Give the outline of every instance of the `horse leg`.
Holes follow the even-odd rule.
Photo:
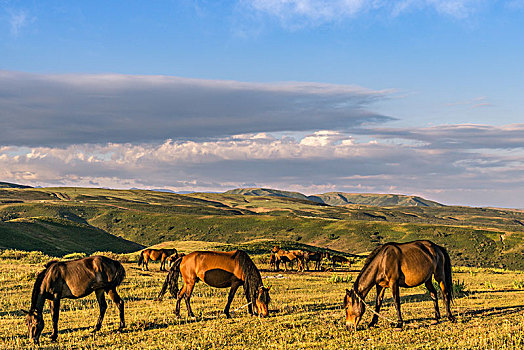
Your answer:
[[[51,314],[53,326],[53,331],[50,338],[51,338],[51,342],[55,342],[57,341],[58,333],[58,325],[60,306],[60,299],[56,298],[50,301]]]
[[[148,271],[148,268],[149,256],[145,256],[144,258],[144,262],[143,264],[145,265],[142,265],[146,268],[144,269]]]
[[[191,308],[190,301],[191,294],[194,287],[194,282],[193,284],[189,284],[184,294],[184,297],[186,304],[188,312],[188,316],[192,318],[196,317],[195,316]]]
[[[184,283],[183,287],[182,287],[177,296],[177,300],[175,310],[175,317],[178,318],[180,317],[180,308],[181,300],[185,294],[186,286],[187,288],[187,283]]]
[[[398,320],[396,326],[395,324],[395,328],[400,329],[402,329],[403,326],[403,322],[401,314],[401,310],[400,297],[398,281],[395,281],[391,287],[397,313],[397,316]]]
[[[227,303],[225,307],[224,312],[225,313],[227,318],[231,318],[230,314],[229,313],[230,306],[236,292],[240,285],[241,284],[232,284],[228,297]]]
[[[435,319],[432,323],[432,324],[436,324],[438,323],[440,318],[440,314],[438,304],[438,299],[437,292],[435,288],[432,283],[431,279],[427,281],[426,280],[425,285],[429,292],[434,304],[435,315]]]
[[[452,286],[448,286],[442,281],[440,281],[440,286],[442,293],[446,310],[446,313],[448,318],[451,322],[455,322],[456,320],[454,316],[452,315],[450,307],[450,303],[451,301],[449,297],[448,298],[447,288],[452,288]]]
[[[165,257],[163,256],[162,255],[161,260],[160,271],[164,271],[165,269]]]
[[[94,333],[100,330],[105,313],[107,309],[107,303],[105,297],[105,293],[104,289],[99,289],[95,291],[96,296],[99,306],[100,312],[98,320],[92,333]]]
[[[120,321],[119,330],[121,330],[125,328],[124,307],[124,302],[119,295],[116,290],[117,289],[112,289],[107,292],[109,296],[118,308],[119,310]]]
[[[378,313],[380,309],[383,299],[383,298],[386,288],[381,286],[378,283],[376,286],[376,299],[375,312]],[[374,327],[376,324],[378,320],[378,316],[374,313],[372,320],[369,324],[368,327]]]

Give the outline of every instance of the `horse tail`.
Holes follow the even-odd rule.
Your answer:
[[[237,250],[237,251],[233,256],[233,258],[237,259],[243,271],[244,275],[244,285],[245,295],[249,298],[248,302],[255,303],[257,296],[258,288],[263,285],[262,279],[260,273],[258,269],[252,260],[247,253],[241,250]]]
[[[445,292],[447,297],[450,302],[452,302],[453,298],[453,289],[452,272],[452,268],[450,256],[445,248],[441,247],[443,255],[444,255],[444,281],[446,289]]]
[[[183,258],[178,258],[171,267],[160,292],[155,300],[162,300],[163,296],[166,292],[169,286],[169,290],[171,295],[176,297],[178,293],[178,278],[180,274],[180,265]]]
[[[144,252],[143,250],[140,254],[140,256],[138,262],[138,266],[141,266],[143,264],[144,260]]]

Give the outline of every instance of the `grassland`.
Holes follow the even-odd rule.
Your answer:
[[[202,283],[197,284],[192,299],[193,310],[197,316],[196,320],[186,318],[185,304],[182,308],[183,319],[173,319],[174,300],[167,298],[161,302],[153,301],[166,275],[158,271],[158,264],[150,264],[150,272],[144,272],[138,269],[135,262],[124,263],[128,276],[119,290],[125,301],[127,328],[123,333],[113,333],[118,327],[118,312],[111,302],[101,331],[94,336],[89,333],[99,315],[94,295],[78,300],[63,300],[59,328],[59,344],[51,344],[47,338],[51,332],[50,314],[46,305],[44,317],[46,324],[41,342],[41,349],[157,349],[161,348],[184,349],[459,349],[515,349],[524,347],[524,290],[520,283],[524,283],[524,273],[509,270],[459,267],[454,270],[454,280],[463,282],[470,294],[457,297],[452,308],[459,321],[453,324],[444,319],[439,325],[430,325],[433,314],[431,301],[422,288],[401,289],[402,309],[406,325],[404,331],[395,331],[384,321],[380,319],[378,328],[370,329],[363,328],[356,332],[346,330],[341,302],[345,290],[351,283],[331,283],[337,280],[354,280],[359,269],[358,263],[351,271],[291,273],[262,272],[265,282],[271,285],[271,317],[266,319],[249,317],[245,309],[238,310],[229,321],[221,313],[226,301],[227,290],[213,289]],[[35,276],[47,258],[40,253],[12,253],[0,255],[0,348],[13,349],[29,347],[22,309],[29,307],[30,293]],[[224,247],[221,242],[177,242],[182,251],[201,248]],[[392,318],[396,316],[389,291],[384,304],[383,315]],[[267,269],[267,255],[254,255],[258,268]],[[244,305],[243,292],[239,291],[232,304],[232,310]],[[134,256],[125,255],[119,257],[132,260]],[[367,313],[364,321],[370,322],[371,315]],[[373,294],[368,299],[369,304],[373,304]]]
[[[0,188],[0,247],[43,251],[48,254],[62,254],[79,250],[89,253],[98,250],[128,251],[137,247],[128,244],[132,242],[147,246],[169,241],[185,241],[189,240],[219,242],[238,245],[257,240],[270,240],[292,248],[299,248],[304,244],[356,254],[366,253],[384,242],[429,239],[448,248],[455,263],[460,265],[524,269],[524,212],[512,210],[460,207],[416,207],[332,206],[299,198],[271,196],[201,193],[183,195],[153,191],[80,188]]]

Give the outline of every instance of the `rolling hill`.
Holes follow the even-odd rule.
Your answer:
[[[234,194],[246,196],[263,196],[291,198],[307,200],[332,206],[359,205],[363,205],[379,207],[408,206],[437,207],[442,207],[445,205],[416,196],[412,196],[395,194],[354,193],[332,192],[307,196],[298,192],[293,192],[261,188],[238,188],[226,192],[223,194]]]
[[[232,193],[199,193],[183,194],[138,190],[116,190],[89,188],[64,188],[0,188],[0,246],[27,250],[38,249],[51,254],[75,250],[86,252],[98,250],[137,250],[141,247],[130,243],[147,246],[169,241],[194,241],[217,242],[238,246],[248,242],[265,241],[264,249],[275,242],[290,248],[306,245],[356,254],[368,252],[380,244],[392,241],[403,242],[418,239],[430,239],[448,248],[455,263],[460,265],[515,268],[524,269],[524,212],[510,210],[446,206],[333,206],[295,196],[247,195]]]

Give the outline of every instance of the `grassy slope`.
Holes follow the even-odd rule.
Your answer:
[[[416,196],[401,195],[395,194],[379,194],[355,193],[333,192],[308,196],[295,192],[284,191],[272,189],[258,188],[239,188],[223,193],[227,195],[234,194],[248,196],[260,196],[283,197],[308,200],[333,206],[341,206],[353,204],[356,205],[365,205],[381,207],[396,206],[411,206],[434,207],[442,207],[442,204]]]
[[[44,217],[59,218],[65,221],[99,229],[144,245],[152,245],[167,241],[193,240],[236,244],[256,240],[282,241],[289,247],[307,244],[353,253],[363,253],[371,250],[379,244],[390,241],[407,241],[415,239],[430,239],[449,248],[452,257],[456,263],[465,265],[502,266],[524,269],[524,262],[520,255],[524,253],[524,212],[493,209],[458,207],[401,207],[393,208],[365,207],[359,208],[333,207],[297,198],[250,196],[231,194],[211,194],[207,193],[182,195],[169,193],[133,190],[125,191],[76,188],[47,188],[43,189],[0,189],[0,201],[12,201],[0,206],[0,221],[21,218]],[[0,238],[5,230],[0,228]],[[501,235],[505,237],[504,241],[499,240]]]

